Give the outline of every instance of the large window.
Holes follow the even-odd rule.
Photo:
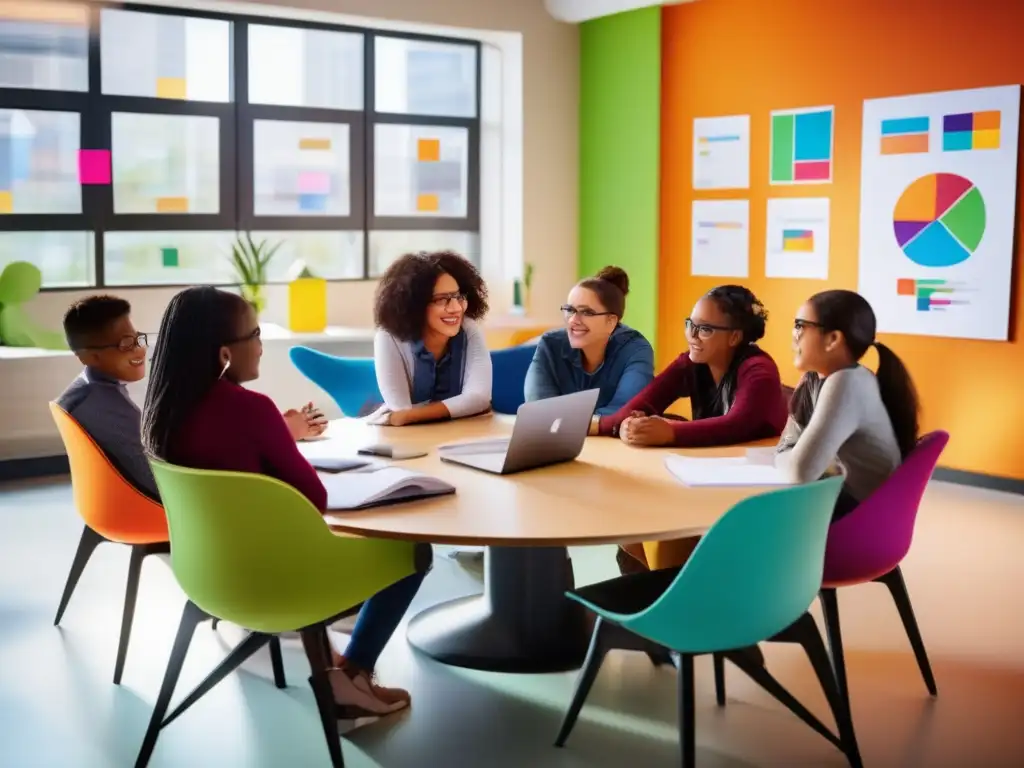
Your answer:
[[[134,5],[48,2],[0,4],[0,265],[23,259],[39,265],[46,288],[230,283],[233,277],[227,254],[240,231],[281,244],[270,271],[273,280],[283,280],[297,260],[331,281],[374,278],[403,252],[451,248],[479,262],[480,47],[471,42],[371,30]]]

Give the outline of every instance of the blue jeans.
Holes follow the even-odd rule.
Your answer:
[[[430,545],[416,545],[416,572],[385,588],[366,601],[360,610],[347,648],[344,655],[347,661],[364,670],[372,672],[380,655],[404,616],[431,566],[432,555]]]

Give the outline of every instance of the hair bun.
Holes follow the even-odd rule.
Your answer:
[[[596,278],[606,281],[616,286],[626,296],[629,291],[629,277],[625,270],[616,266],[606,266],[597,273]]]

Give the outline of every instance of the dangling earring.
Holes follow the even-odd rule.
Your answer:
[[[219,376],[218,375],[218,380],[223,379],[223,378],[230,367],[231,363],[229,358],[225,363]]]

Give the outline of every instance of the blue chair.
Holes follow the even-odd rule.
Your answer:
[[[702,539],[684,567],[622,577],[567,593],[570,597],[598,615],[588,654],[555,746],[564,746],[607,652],[618,647],[663,652],[666,648],[678,652],[679,724],[683,767],[695,767],[694,660],[696,655],[713,654],[716,679],[725,673],[723,659],[728,659],[816,731],[843,751],[854,768],[861,766],[851,715],[839,690],[828,652],[814,620],[807,611],[820,590],[828,528],[843,478],[835,477],[805,485],[784,488],[743,500],[726,513]],[[767,640],[800,644],[809,658],[825,694],[838,727],[837,737],[770,674],[757,644]]]
[[[373,358],[347,358],[334,356],[306,347],[298,346],[290,349],[289,355],[293,364],[304,376],[322,389],[334,400],[345,416],[355,417],[361,414],[367,406],[383,402],[377,383]]]
[[[492,364],[492,408],[496,413],[516,415],[519,407],[525,402],[525,379],[536,349],[536,345],[523,345],[491,352]]]

